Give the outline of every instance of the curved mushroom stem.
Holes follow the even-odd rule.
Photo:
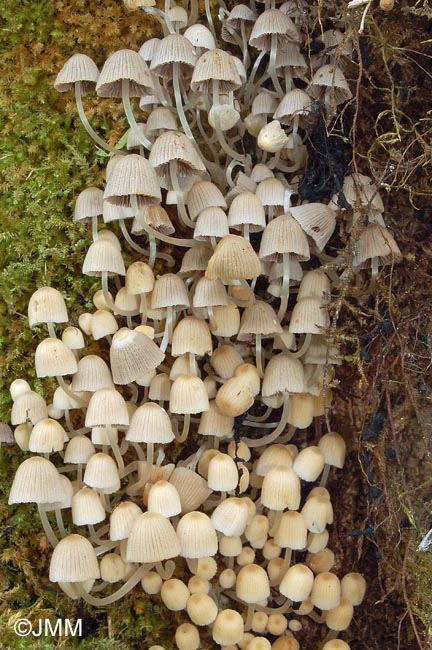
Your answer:
[[[289,253],[283,253],[283,279],[281,289],[280,291],[281,301],[278,313],[278,319],[281,324],[286,314],[288,304],[289,296],[290,274],[290,262]]]
[[[187,226],[193,229],[195,228],[195,224],[189,217],[186,211],[184,200],[184,194],[181,190],[178,180],[177,175],[177,161],[173,161],[169,163],[169,172],[172,186],[175,193],[177,202],[178,214],[180,221],[185,226]]]
[[[101,281],[101,285],[104,299],[108,307],[111,311],[115,311],[119,315],[129,317],[136,315],[136,310],[124,310],[116,306],[113,301],[111,295],[109,291],[108,282],[108,272],[102,270]]]
[[[261,334],[256,334],[256,345],[255,343],[256,351],[256,362],[258,373],[261,379],[264,375],[263,353],[262,346],[262,338]]]
[[[173,321],[174,315],[173,309],[172,305],[167,307],[167,312],[165,326],[163,336],[160,346],[161,352],[165,352],[172,338]]]
[[[62,389],[66,394],[69,397],[77,403],[82,407],[88,407],[88,401],[83,399],[71,390],[64,380],[63,376],[56,376],[56,380]]]
[[[48,334],[49,332],[49,337],[53,338],[57,338],[54,325],[52,322],[47,322]]]
[[[255,416],[248,414],[247,419],[246,417],[246,422],[251,422],[260,423],[264,422],[268,419],[271,414],[273,410],[271,407],[267,407],[265,412],[263,415],[259,416]]]
[[[292,357],[297,358],[302,357],[308,350],[312,341],[312,334],[310,333],[306,333],[306,335],[302,345],[298,351],[296,352],[291,352]]]
[[[163,580],[169,580],[172,576],[176,567],[176,563],[171,560],[166,561],[164,566],[162,562],[155,562],[155,568],[157,572]]]
[[[186,561],[190,572],[195,575],[198,569],[198,558],[187,558]]]
[[[319,486],[321,487],[325,487],[327,483],[328,478],[331,465],[325,463],[320,482]]]
[[[337,638],[339,634],[339,631],[337,630],[330,629],[325,637],[322,642],[323,646],[324,645],[328,642]]]
[[[115,457],[120,477],[124,476],[123,475],[124,469],[124,462],[114,435],[111,424],[106,424],[105,427],[106,432],[110,445]]]
[[[205,10],[206,16],[210,30],[214,38],[216,43],[218,42],[217,36],[213,20],[211,13],[210,1],[209,0],[205,0]]]
[[[142,564],[134,573],[124,585],[111,595],[104,598],[96,598],[86,592],[81,583],[73,583],[76,592],[88,603],[98,607],[111,604],[124,596],[152,569],[153,564]]]
[[[256,59],[248,79],[247,86],[247,90],[245,94],[245,98],[244,102],[246,106],[250,105],[252,97],[255,94],[256,88],[260,86],[257,82],[256,87],[253,82],[257,71],[262,59],[265,56],[266,52],[265,50],[262,50]]]
[[[62,538],[66,536],[66,534],[67,534],[65,529],[63,520],[61,510],[60,508],[56,508],[55,511],[55,516],[58,529]]]
[[[81,87],[81,82],[77,81],[74,86],[75,94],[75,98],[77,106],[79,116],[83,125],[87,132],[90,136],[101,148],[106,150],[112,153],[117,154],[126,155],[126,152],[111,146],[100,137],[93,129],[88,121],[87,117],[86,117],[82,102]]]
[[[125,239],[130,246],[134,250],[142,255],[151,256],[152,250],[144,249],[137,244],[131,237],[127,229],[124,219],[119,219],[120,228]]]
[[[148,150],[151,150],[152,146],[152,142],[146,138],[143,132],[139,128],[134,116],[131,105],[130,100],[130,79],[122,79],[122,100],[124,109],[129,125],[138,141],[138,142]]]
[[[242,438],[242,441],[250,447],[260,447],[271,443],[275,441],[283,431],[286,425],[288,420],[289,410],[289,395],[286,391],[284,394],[283,408],[280,421],[275,430],[271,433],[258,439]]]
[[[43,508],[43,504],[37,504],[39,514],[44,531],[47,538],[51,545],[55,548],[58,544],[58,540],[51,526],[47,516],[46,512]]]
[[[253,618],[255,611],[255,604],[253,603],[249,603],[248,605],[246,618],[244,626],[244,631],[246,632],[251,629],[252,625]]]
[[[175,436],[177,442],[182,443],[186,441],[189,431],[190,425],[190,421],[191,419],[190,414],[185,414],[184,416],[182,433]]]
[[[268,70],[270,76],[275,90],[279,99],[281,99],[285,94],[281,86],[277,75],[276,66],[277,43],[278,35],[276,34],[272,34],[271,39],[271,43],[270,56]]]
[[[220,124],[220,117],[217,110],[215,111],[215,131],[216,131],[219,143],[223,150],[232,158],[242,163],[245,167],[245,171],[248,175],[251,170],[251,159],[250,155],[242,155],[230,146],[226,140]],[[220,106],[219,99],[219,80],[212,79],[212,85],[213,107],[216,109]]]

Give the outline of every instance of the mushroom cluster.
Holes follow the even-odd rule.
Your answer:
[[[367,586],[359,573],[334,574],[335,555],[327,545],[334,512],[326,485],[330,469],[344,466],[345,438],[329,428],[337,349],[329,343],[329,301],[338,278],[336,259],[324,250],[334,231],[343,193],[347,233],[361,223],[353,261],[354,271],[370,267],[372,287],[380,266],[397,261],[401,254],[383,219],[383,205],[373,181],[357,172],[347,176],[337,194],[326,203],[302,201],[297,184],[307,165],[306,119],[318,101],[324,115],[336,114],[353,97],[343,71],[350,43],[336,28],[323,33],[318,55],[304,56],[301,2],[267,3],[258,13],[254,3],[228,9],[220,2],[220,48],[209,4],[205,6],[208,26],[197,23],[198,4],[191,0],[188,12],[167,0],[162,11],[149,0],[127,1],[158,18],[165,36],[146,41],[138,52],[124,49],[109,56],[100,72],[89,56],[77,54],[67,61],[54,82],[58,92],[74,90],[80,118],[91,137],[110,154],[104,188],[88,187],[77,197],[74,220],[89,222],[93,238],[83,261],[82,274],[101,279],[93,299],[94,311],[80,314],[78,326],[71,325],[63,298],[54,287],[42,287],[33,294],[28,307],[29,326],[46,326],[48,336],[38,344],[35,355],[36,376],[55,378],[58,385],[49,404],[21,378],[12,383],[14,437],[21,449],[35,453],[17,469],[8,503],[36,502],[47,538],[54,548],[49,575],[69,597],[97,606],[115,603],[139,583],[146,594],[160,597],[169,611],[184,611],[187,622],[179,624],[174,637],[178,650],[194,650],[211,637],[216,647],[255,650],[297,650],[305,616],[325,626],[324,650],[347,650],[349,644],[335,638],[348,627]],[[82,94],[95,90],[99,96],[121,99],[130,129],[117,148],[109,145],[92,128],[83,109]],[[137,122],[131,98],[138,98],[145,121]],[[312,427],[313,444],[308,444],[304,432]],[[116,221],[124,242],[109,227]]]

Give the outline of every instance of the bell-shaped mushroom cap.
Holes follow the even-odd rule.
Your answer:
[[[246,412],[254,404],[254,396],[248,383],[243,376],[229,378],[218,390],[215,401],[218,408],[221,414],[227,416],[236,417]]]
[[[42,457],[35,456],[23,461],[18,468],[13,481],[8,501],[9,504],[20,503],[54,503],[62,501],[66,498],[65,489],[61,477],[56,468],[50,461]]]
[[[177,527],[177,534],[181,548],[180,555],[188,559],[207,557],[215,555],[218,549],[218,545],[216,531],[209,517],[201,512],[193,511],[184,515],[180,520]]]
[[[235,644],[241,641],[244,635],[244,622],[240,613],[232,609],[225,609],[220,611],[215,620],[212,629],[212,636],[214,641],[222,646],[226,646],[231,644]]]
[[[110,350],[110,360],[114,383],[118,384],[125,385],[138,379],[150,371],[154,370],[164,359],[165,355],[153,341],[147,336],[138,331],[126,328],[122,328],[114,334]]]
[[[210,460],[208,468],[208,485],[212,490],[219,491],[230,491],[235,489],[238,484],[239,478],[237,466],[233,459],[228,454],[218,453]]]
[[[293,467],[294,472],[302,479],[306,481],[315,481],[321,473],[324,467],[325,461],[324,455],[320,448],[313,445],[309,445],[300,451],[294,460]]]
[[[301,514],[295,511],[289,511],[282,514],[279,525],[274,538],[275,543],[282,548],[290,548],[296,550],[303,550],[306,548],[307,540],[307,528],[306,523]]]
[[[173,112],[165,107],[158,107],[149,114],[146,125],[146,133],[148,136],[153,135],[158,135],[165,130],[178,130],[177,120]]]
[[[346,447],[345,441],[339,433],[335,432],[329,432],[321,437],[318,443],[318,446],[324,455],[326,465],[334,466],[340,469],[343,467],[345,461]]]
[[[174,485],[165,480],[161,480],[151,485],[148,495],[148,512],[155,512],[167,518],[180,514],[182,508],[178,492]]]
[[[300,360],[288,354],[280,354],[272,357],[265,370],[262,388],[262,395],[265,397],[287,392],[300,393],[304,391],[304,371]]]
[[[178,414],[190,414],[203,412],[209,410],[209,403],[207,391],[203,382],[200,378],[189,374],[181,374],[175,380],[171,388],[170,399],[170,412]]]
[[[90,439],[83,435],[79,434],[74,436],[68,443],[65,451],[64,462],[67,463],[76,464],[87,463],[90,458],[95,452],[95,448]]]
[[[64,443],[66,432],[59,422],[50,418],[44,418],[37,423],[32,429],[29,440],[29,451],[39,453],[50,453],[63,450]]]
[[[125,400],[117,390],[109,388],[103,388],[94,392],[90,400],[86,414],[85,425],[89,427],[109,425],[117,426],[129,424],[129,416]]]
[[[280,102],[275,111],[273,116],[283,124],[289,124],[296,115],[303,115],[308,113],[311,105],[311,99],[307,93],[303,90],[296,88],[286,93]]]
[[[249,225],[250,232],[258,232],[264,229],[266,225],[264,208],[259,198],[253,192],[242,192],[234,198],[230,206],[228,214],[228,223],[230,227],[240,231],[245,224]]]
[[[229,92],[238,89],[241,85],[241,80],[234,61],[234,57],[225,50],[213,49],[203,53],[198,60],[194,69],[190,86],[192,90],[207,93],[211,91],[213,81],[218,80],[219,92]]]
[[[101,277],[102,273],[106,273],[109,275],[119,274],[120,275],[125,275],[125,267],[121,252],[113,242],[104,238],[100,238],[90,245],[85,257],[82,268],[83,274],[95,277]]]
[[[147,512],[139,516],[133,524],[127,543],[126,558],[127,562],[136,562],[143,563],[157,562],[174,557],[180,554],[181,550],[180,543],[175,531],[168,519],[159,514],[152,512]]]
[[[78,526],[85,525],[92,525],[99,523],[105,519],[106,513],[99,496],[98,492],[84,485],[78,492],[76,492],[72,499],[72,519],[74,524]]]
[[[81,358],[78,362],[78,369],[73,377],[71,387],[74,392],[83,391],[94,392],[103,388],[114,388],[114,385],[109,367],[102,358],[96,355],[88,355]]]
[[[44,399],[39,394],[34,391],[28,390],[15,399],[12,407],[11,418],[11,424],[16,425],[24,423],[29,420],[32,424],[36,424],[41,419],[48,417],[48,410]]]
[[[41,342],[37,347],[35,355],[35,367],[37,377],[58,376],[73,374],[77,371],[77,361],[72,351],[59,339],[49,337]]]
[[[293,310],[290,322],[289,329],[289,333],[300,333],[323,334],[330,326],[330,319],[326,307],[322,305],[322,301],[318,298],[311,297],[298,300]]]
[[[226,536],[240,536],[244,533],[249,517],[249,509],[247,504],[243,498],[234,497],[230,497],[219,504],[212,513],[211,520],[216,530],[221,532]]]
[[[316,71],[308,88],[308,94],[314,98],[318,97],[323,89],[331,88],[331,97],[333,97],[336,104],[342,103],[352,98],[352,93],[341,69],[332,64],[327,64],[322,66]]]
[[[184,467],[176,467],[169,478],[169,482],[175,486],[179,494],[182,506],[182,512],[185,513],[195,510],[208,498],[212,491],[208,486],[206,481],[194,471]]]
[[[77,221],[86,222],[91,221],[92,217],[96,217],[103,214],[103,190],[94,187],[90,187],[85,189],[79,194],[75,204],[74,215],[74,220]]]
[[[281,261],[283,254],[290,253],[290,259],[295,259],[301,261],[307,261],[310,257],[309,246],[306,235],[296,220],[290,214],[285,214],[277,217],[270,222],[264,230],[260,246],[259,257],[262,261]]]
[[[209,410],[202,413],[198,430],[199,435],[208,435],[215,436],[218,438],[231,437],[234,425],[234,418],[229,416],[222,415],[219,411],[214,400],[209,402]]]
[[[278,9],[268,9],[258,16],[251,33],[249,44],[254,47],[260,50],[270,50],[272,47],[272,36],[276,36],[276,47],[281,48],[291,41],[300,42],[301,38],[292,20]]]
[[[249,565],[242,567],[238,573],[236,584],[236,594],[244,603],[257,603],[264,600],[270,596],[270,588],[268,575],[264,569],[256,564],[249,564]]]
[[[192,316],[187,316],[180,321],[175,328],[173,334],[171,348],[171,354],[174,356],[180,356],[188,353],[192,353],[200,356],[211,355],[212,351],[212,343],[210,330],[206,321]]]
[[[205,26],[201,24],[197,23],[188,27],[185,31],[184,35],[191,43],[194,47],[198,48],[202,48],[208,50],[215,49],[216,45],[215,40],[210,30]]]
[[[137,519],[141,516],[142,512],[138,505],[130,501],[124,501],[117,505],[113,510],[110,517],[110,540],[115,541],[129,538],[131,530],[136,519]]]
[[[171,273],[167,273],[162,275],[156,280],[151,297],[151,305],[152,309],[158,309],[171,307],[178,311],[188,308],[190,304],[188,293],[185,283],[179,275]]]
[[[291,566],[286,572],[280,584],[279,589],[282,594],[294,602],[300,602],[309,598],[314,582],[314,575],[310,568],[303,564],[299,563]]]
[[[154,286],[155,280],[153,271],[148,264],[140,261],[136,261],[129,266],[126,273],[125,286],[128,294],[134,295],[151,292]]]
[[[197,218],[194,231],[194,238],[198,241],[208,241],[212,237],[220,238],[229,234],[228,219],[224,211],[218,207],[207,207],[201,211]]]
[[[96,65],[91,58],[84,54],[77,53],[68,59],[58,74],[54,83],[54,88],[60,92],[65,92],[74,88],[75,82],[80,82],[82,94],[94,90],[99,77],[99,71]]]
[[[86,466],[86,469],[84,475],[84,482],[89,486],[102,491],[108,494],[115,492],[120,488],[120,481],[117,467],[115,462],[111,457],[104,453],[100,452],[91,456]]]
[[[191,219],[194,220],[199,216],[200,212],[209,207],[219,207],[223,209],[227,209],[227,205],[226,201],[218,187],[213,182],[202,180],[194,183],[188,193],[186,202]]]
[[[291,468],[284,466],[277,466],[270,469],[263,480],[261,495],[262,504],[270,509],[279,511],[287,508],[290,510],[297,510],[300,504],[300,480]]]
[[[124,156],[119,160],[108,178],[106,187],[104,193],[104,199],[115,205],[130,207],[131,203],[130,196],[135,194],[139,206],[154,205],[161,201],[161,195],[159,183],[154,169],[152,164],[142,156],[135,154],[130,154]]]
[[[151,62],[150,69],[153,74],[170,80],[175,72],[180,77],[189,76],[196,62],[196,54],[192,44],[185,36],[178,34],[169,34],[159,41]],[[174,63],[177,63],[177,70],[174,69]]]
[[[193,306],[198,308],[203,307],[213,307],[224,306],[229,303],[228,296],[224,284],[220,279],[212,280],[202,277],[198,281],[195,287],[195,290],[193,298]]]
[[[153,82],[147,65],[142,57],[136,52],[127,49],[123,49],[115,52],[106,60],[101,71],[96,88],[97,94],[102,97],[122,97],[122,80],[129,80],[129,95],[132,97],[141,97],[147,94],[153,93],[154,89]]]
[[[272,337],[283,332],[282,328],[272,307],[266,302],[257,300],[252,306],[246,308],[243,313],[237,338],[238,341],[242,341],[249,340],[256,335],[260,335],[264,337]]]
[[[127,440],[138,442],[167,444],[174,439],[174,434],[172,430],[171,421],[165,410],[157,404],[153,402],[148,402],[138,407],[132,416],[126,437]]]
[[[173,189],[171,178],[171,164],[175,163],[175,172],[177,181],[179,186],[182,191],[188,190],[197,179],[197,176],[201,177],[207,173],[206,169],[195,147],[185,134],[179,131],[170,130],[160,134],[153,144],[149,157],[149,161],[153,167],[159,180],[161,187],[168,189]]]
[[[215,250],[208,263],[205,273],[205,277],[210,280],[220,279],[221,278],[228,280],[253,279],[261,274],[261,263],[250,242],[238,235],[229,234],[221,239],[218,243]]]
[[[356,269],[365,268],[370,265],[370,260],[376,259],[378,264],[385,265],[400,261],[402,257],[401,251],[389,230],[379,224],[368,224],[361,233],[357,244],[356,253],[353,260],[353,265]]]
[[[339,605],[341,596],[341,587],[340,582],[337,576],[329,572],[322,572],[315,577],[313,587],[312,586],[311,599],[312,603],[321,610],[326,611],[333,609]]]
[[[51,582],[82,582],[87,580],[100,578],[100,573],[97,558],[93,547],[87,539],[77,534],[72,534],[62,539],[55,548],[51,560],[49,574],[49,578]]]
[[[68,321],[68,316],[65,302],[59,291],[50,287],[41,287],[35,292],[31,296],[28,307],[28,312],[29,326],[32,327],[38,324],[51,322],[54,323],[64,323]]]

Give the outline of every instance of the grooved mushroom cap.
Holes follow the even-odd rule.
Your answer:
[[[130,195],[135,195],[139,206],[154,205],[161,201],[161,195],[159,183],[154,169],[152,163],[147,160],[138,154],[129,154],[122,157],[116,164],[108,178],[106,187],[104,193],[104,199],[115,205],[131,207]]]
[[[103,388],[94,392],[90,400],[86,414],[85,425],[89,427],[109,425],[117,426],[129,424],[129,416],[125,400],[117,390],[109,388]]]
[[[122,80],[129,80],[129,95],[132,97],[141,97],[147,94],[152,94],[154,90],[153,82],[147,65],[144,60],[138,53],[128,49],[122,49],[112,54],[105,62],[101,71],[96,87],[97,94],[102,97],[122,97]]]
[[[209,207],[219,207],[223,209],[227,209],[227,205],[226,201],[218,187],[212,182],[203,180],[194,183],[188,193],[186,202],[191,219],[194,220],[197,218],[201,211]]]
[[[120,486],[120,482],[119,475],[116,463],[111,457],[104,453],[100,452],[91,456],[86,466],[83,481],[89,486],[108,494],[116,492]]]
[[[180,276],[172,273],[165,273],[156,280],[151,297],[151,305],[152,309],[158,309],[171,307],[178,311],[188,308],[190,304],[188,293],[185,283]]]
[[[300,360],[293,357],[287,353],[283,353],[276,356],[272,357],[265,370],[262,387],[262,396],[267,397],[285,392],[300,393],[304,391],[304,372],[302,364]]]
[[[165,355],[153,341],[146,335],[138,331],[126,328],[122,328],[114,334],[110,350],[110,359],[111,367],[114,383],[124,385],[134,381],[156,368],[164,359]]]
[[[66,305],[63,297],[58,290],[50,287],[42,287],[33,293],[29,301],[28,312],[29,326],[32,327],[38,324],[51,322],[54,323],[64,323],[68,321],[68,317]]]
[[[125,267],[121,252],[113,242],[106,239],[99,238],[91,244],[86,254],[82,268],[83,274],[95,277],[100,277],[104,272],[110,275],[125,275]]]
[[[300,333],[323,334],[330,326],[330,319],[326,307],[322,305],[322,301],[318,298],[311,297],[298,300],[293,310],[290,322],[289,329],[289,333]]]
[[[205,93],[209,93],[212,88],[212,84],[214,80],[218,82],[219,92],[229,92],[238,89],[241,85],[241,80],[234,61],[234,57],[226,51],[218,49],[212,49],[201,55],[195,66],[190,86],[193,91],[199,91]]]
[[[74,215],[74,221],[90,222],[92,217],[96,217],[103,214],[103,190],[94,187],[90,187],[85,189],[79,194],[75,204]]]
[[[36,424],[41,419],[48,417],[48,410],[44,399],[39,394],[34,391],[28,390],[16,398],[13,404],[11,414],[11,424],[16,425],[24,423],[29,420],[32,424]]]
[[[138,442],[167,444],[174,439],[170,418],[164,409],[154,402],[148,402],[138,407],[132,416],[126,436],[127,440]]]
[[[280,511],[286,508],[290,510],[298,510],[300,503],[301,490],[299,478],[292,469],[285,466],[277,466],[270,469],[263,480],[261,495],[262,504],[270,509]]]
[[[174,485],[165,480],[161,480],[151,485],[148,496],[148,512],[155,512],[167,518],[180,514],[181,510],[181,504],[178,492]]]
[[[170,34],[160,40],[153,56],[150,67],[151,72],[161,77],[171,79],[174,73],[174,63],[177,63],[177,73],[179,77],[189,76],[196,62],[196,53],[191,43],[185,36],[178,34]]]
[[[129,266],[126,273],[125,286],[128,294],[134,295],[151,292],[154,286],[155,280],[153,271],[148,264],[140,261],[136,261]]]
[[[337,67],[332,64],[327,64],[322,66],[316,71],[308,88],[308,93],[314,98],[318,98],[323,89],[331,88],[331,96],[334,96],[334,100],[336,104],[344,102],[352,98],[352,94],[342,71]]]
[[[249,510],[246,502],[242,498],[234,497],[230,497],[219,504],[212,513],[211,520],[216,530],[221,532],[226,536],[232,537],[242,535],[245,531],[249,516]]]
[[[379,224],[368,224],[364,229],[360,235],[357,245],[356,253],[353,260],[353,265],[356,269],[365,268],[370,265],[370,260],[377,259],[378,264],[385,265],[400,261],[402,257],[401,251],[389,230]]]
[[[333,609],[339,605],[341,597],[341,587],[340,582],[337,576],[329,572],[322,572],[315,577],[310,598],[314,606],[315,606],[324,611],[327,611]]]
[[[62,450],[64,446],[65,435],[66,433],[64,429],[59,422],[50,418],[44,418],[37,423],[32,429],[29,440],[29,451],[43,454],[41,453],[49,453]]]
[[[233,459],[227,454],[219,453],[210,460],[208,468],[208,484],[211,489],[218,491],[230,491],[236,488],[239,480],[237,467]]]
[[[114,388],[114,385],[109,367],[102,358],[96,355],[88,355],[78,360],[78,369],[73,377],[71,387],[74,392],[84,391],[93,392],[103,388]]]
[[[49,578],[51,582],[80,582],[91,579],[96,579],[100,578],[100,573],[97,558],[93,547],[87,539],[77,534],[72,534],[62,539],[55,548],[51,560],[49,574]]]
[[[201,512],[193,511],[184,515],[180,520],[177,527],[177,534],[181,548],[180,555],[186,558],[193,559],[212,556],[216,554],[218,550],[218,544],[216,531],[209,517]]]
[[[37,347],[35,354],[35,367],[37,377],[58,376],[73,374],[77,371],[77,361],[72,351],[59,339],[49,337],[41,342]]]
[[[68,59],[58,74],[54,83],[54,88],[60,92],[65,92],[73,89],[76,82],[81,82],[81,92],[86,93],[94,90],[99,77],[99,71],[96,65],[91,58],[84,54],[77,53]]]
[[[67,497],[61,477],[56,468],[50,461],[42,457],[34,456],[24,461],[20,464],[15,475],[10,492],[8,501],[9,505],[16,503],[56,503],[62,501]]]
[[[194,471],[184,467],[176,467],[172,473],[168,481],[176,487],[180,497],[182,508],[182,512],[185,513],[196,510],[208,498],[212,491],[208,486],[206,481]]]
[[[78,526],[85,525],[92,525],[99,523],[105,519],[106,513],[101,501],[98,493],[91,488],[85,486],[76,492],[72,499],[72,519],[74,524]]]
[[[251,33],[249,44],[254,47],[260,50],[270,50],[273,46],[273,42],[272,35],[276,40],[276,47],[281,48],[285,46],[290,42],[300,42],[301,38],[292,20],[278,9],[268,9],[258,16]]]
[[[175,168],[174,172],[181,191],[187,191],[197,179],[197,176],[201,177],[207,173],[206,169],[195,147],[185,134],[180,131],[171,130],[160,134],[153,144],[149,157],[149,161],[153,167],[159,180],[161,187],[168,189],[173,189],[171,177],[171,165],[175,163]]]
[[[229,379],[222,384],[217,393],[215,401],[217,407],[222,415],[236,417],[246,412],[254,404],[254,397],[249,382],[242,376],[237,376]]]
[[[274,261],[278,262],[282,261],[283,254],[290,253],[290,259],[302,261],[306,261],[310,259],[310,255],[309,246],[306,235],[296,220],[290,214],[285,214],[277,217],[270,222],[264,230],[260,246],[259,257],[262,261]]]
[[[310,203],[290,207],[290,212],[294,218],[298,221],[302,228],[314,241],[319,252],[323,252],[322,251],[333,233],[336,225],[336,220],[334,212],[329,206],[319,203]]]
[[[142,563],[153,562],[157,562],[174,557],[180,554],[180,544],[175,531],[168,519],[159,514],[150,512],[146,512],[136,519],[133,525],[127,542],[126,559],[129,562],[137,562]]]
[[[192,353],[200,356],[211,355],[212,351],[212,343],[210,330],[206,321],[192,316],[187,316],[180,321],[175,328],[173,334],[171,348],[171,352],[172,356],[180,356],[188,353]]]
[[[261,274],[261,263],[256,253],[249,242],[241,236],[230,234],[221,239],[218,243],[215,250],[208,263],[205,273],[205,277],[210,280],[222,278],[228,280],[251,279],[255,278]]]
[[[344,440],[341,435],[336,432],[329,432],[320,438],[318,445],[324,456],[326,464],[331,465],[340,469],[343,467],[345,461],[346,445]]]
[[[90,439],[83,435],[79,434],[74,436],[68,443],[65,451],[64,462],[74,464],[87,463],[90,458],[95,452],[95,448]]]
[[[186,374],[181,374],[175,380],[171,388],[170,399],[170,412],[177,414],[190,414],[203,412],[209,410],[209,403],[207,391],[202,380],[194,375]]]
[[[142,512],[138,505],[130,501],[124,501],[116,506],[110,516],[110,540],[115,541],[125,539],[129,537],[133,525],[136,519],[137,519],[141,516]]]

